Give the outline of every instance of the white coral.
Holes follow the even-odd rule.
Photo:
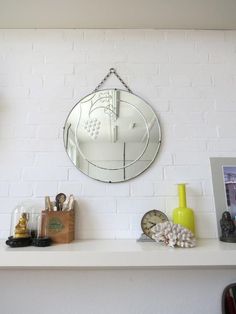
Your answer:
[[[153,227],[152,228],[153,233],[152,238],[157,242],[163,243],[168,246],[172,247],[176,247],[189,248],[194,247],[196,244],[196,240],[192,232],[186,228],[178,224],[174,224],[169,221],[167,221],[163,223],[159,223]]]

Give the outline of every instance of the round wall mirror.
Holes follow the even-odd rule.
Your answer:
[[[161,139],[161,134],[160,125],[156,115],[148,103],[139,97],[127,91],[116,89],[107,89],[95,92],[83,98],[76,104],[67,117],[64,128],[64,143],[67,154],[75,166],[85,174],[94,179],[106,182],[122,182],[128,180],[137,176],[147,169],[154,160],[160,147]]]

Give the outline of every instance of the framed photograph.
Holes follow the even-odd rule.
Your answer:
[[[218,234],[220,238],[221,234],[220,219],[222,218],[222,214],[225,210],[229,212],[233,221],[236,221],[236,157],[213,157],[210,158],[212,177],[214,197],[216,213]]]

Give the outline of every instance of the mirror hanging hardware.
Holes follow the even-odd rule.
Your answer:
[[[97,92],[100,88],[107,80],[112,74],[114,74],[122,84],[128,91],[128,92],[133,93],[126,83],[123,80],[118,74],[114,68],[110,68],[110,69],[108,73],[98,85],[94,90],[93,92]]]

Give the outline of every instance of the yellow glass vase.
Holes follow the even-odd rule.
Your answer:
[[[185,184],[178,184],[178,185],[179,207],[174,209],[173,212],[173,221],[175,224],[179,224],[192,231],[194,235],[195,231],[194,214],[192,209],[191,208],[187,208],[186,201],[186,193]]]

